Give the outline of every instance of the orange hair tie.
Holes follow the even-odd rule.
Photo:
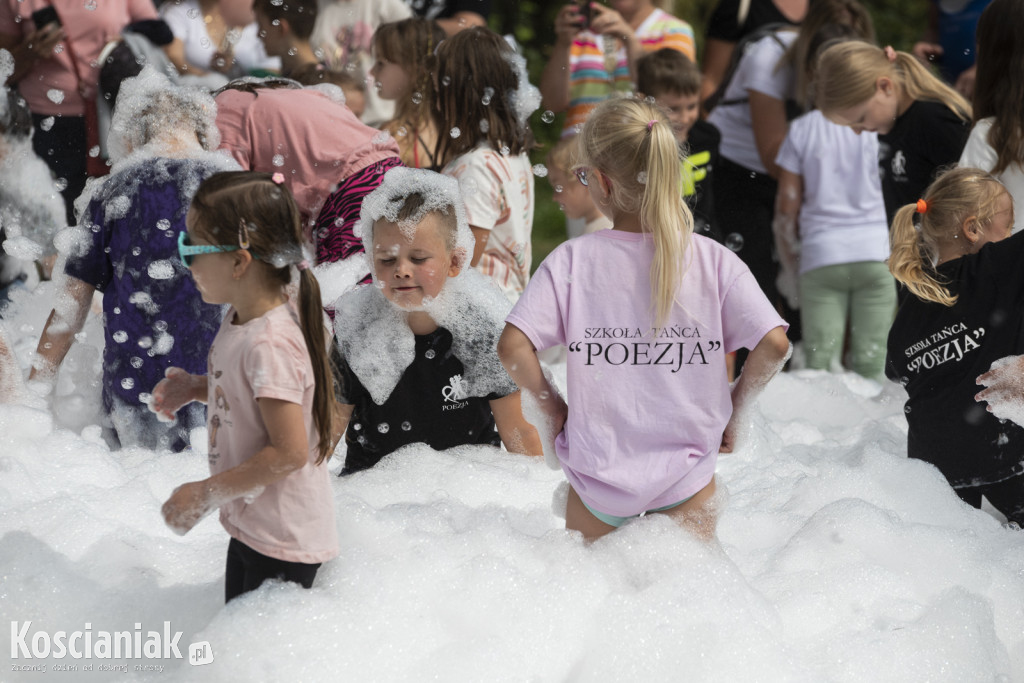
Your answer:
[[[916,203],[916,212],[922,214],[926,213],[929,207],[928,202],[924,199],[919,199]]]

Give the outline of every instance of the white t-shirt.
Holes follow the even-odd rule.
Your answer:
[[[366,107],[361,121],[376,128],[394,117],[394,102],[380,99],[369,75],[369,70],[373,65],[372,42],[375,29],[383,24],[401,20],[411,16],[411,9],[401,0],[320,0],[317,18],[310,40],[312,47],[322,53],[321,58],[330,69],[339,70],[350,68],[354,69],[353,75],[360,79],[366,79]]]
[[[988,143],[988,136],[994,119],[990,117],[978,121],[972,129],[959,161],[959,166],[979,168],[986,171],[991,171],[995,166],[998,156],[996,152]],[[1024,223],[1024,167],[1019,163],[1012,163],[1006,169],[996,176],[1007,189],[1013,200],[1016,222],[1014,228],[1015,234]]]
[[[775,161],[784,170],[800,175],[803,181],[803,199],[799,216],[801,248],[800,273],[831,265],[869,261],[884,261],[889,255],[887,219],[878,171],[878,140],[876,134],[867,132],[858,135],[851,128],[831,123],[817,110],[793,120]]]
[[[167,2],[161,8],[161,16],[166,21],[175,37],[183,41],[185,52],[185,58],[188,63],[203,69],[210,69],[211,60],[221,46],[213,44],[207,31],[204,17],[197,0],[182,0],[178,2]],[[268,57],[259,36],[257,24],[253,22],[231,36],[237,38],[233,48],[233,53],[240,72],[246,73],[254,69],[280,70],[281,64],[279,57]]]
[[[531,262],[531,239],[534,199],[534,180],[531,163],[526,153],[504,156],[482,143],[477,148],[452,160],[441,172],[457,179],[464,199],[468,223],[472,226],[491,231],[484,251],[476,268],[493,279],[506,296],[514,303],[524,289],[529,278]]]
[[[726,90],[723,102],[748,98],[750,91],[761,93],[783,101],[791,96],[794,86],[794,76],[791,67],[777,68],[778,62],[797,35],[795,31],[781,31],[774,36],[769,35],[748,46]],[[762,173],[767,171],[759,156],[755,140],[749,103],[745,101],[731,105],[719,104],[708,117],[709,122],[717,127],[721,133],[720,154],[727,159],[746,168]]]

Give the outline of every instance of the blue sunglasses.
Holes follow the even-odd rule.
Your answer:
[[[197,255],[221,252],[231,252],[239,249],[241,247],[228,245],[190,245],[187,233],[183,231],[179,233],[178,242],[178,253],[181,260],[186,267],[190,267],[194,256]]]

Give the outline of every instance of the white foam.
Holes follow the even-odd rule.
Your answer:
[[[774,378],[753,410],[750,436],[734,453],[720,457],[717,476],[730,495],[717,524],[719,544],[702,545],[661,515],[650,515],[587,547],[564,527],[551,504],[564,478],[538,460],[480,446],[439,453],[418,444],[388,456],[372,469],[332,481],[342,552],[321,568],[312,591],[272,582],[224,607],[223,572],[228,538],[213,514],[181,538],[165,526],[159,508],[176,486],[209,476],[204,452],[157,452],[133,448],[111,453],[91,427],[80,436],[62,425],[62,412],[0,404],[0,574],[5,636],[11,620],[32,621],[32,631],[112,630],[161,630],[164,620],[181,632],[182,655],[191,642],[209,642],[215,661],[202,667],[167,659],[165,673],[134,672],[135,660],[91,660],[129,666],[128,674],[80,670],[86,660],[51,659],[39,680],[57,679],[53,663],[78,663],[75,680],[184,681],[290,680],[335,682],[341,669],[352,680],[638,681],[659,680],[774,681],[1024,681],[1024,533],[1007,530],[990,515],[962,504],[934,467],[906,458],[906,426],[900,398],[855,375],[805,371]],[[52,307],[52,287],[46,284],[18,299],[5,323],[20,366],[26,370],[44,314]],[[72,393],[87,402],[100,369],[87,361]],[[10,672],[9,647],[5,644],[0,665]]]

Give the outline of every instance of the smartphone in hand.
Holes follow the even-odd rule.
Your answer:
[[[590,0],[584,0],[578,3],[578,12],[582,17],[581,25],[580,28],[585,30],[589,28],[593,15],[593,11],[591,7]]]
[[[51,24],[55,23],[61,27],[61,21],[56,9],[52,6],[46,6],[32,13],[31,18],[37,29],[41,29]]]

